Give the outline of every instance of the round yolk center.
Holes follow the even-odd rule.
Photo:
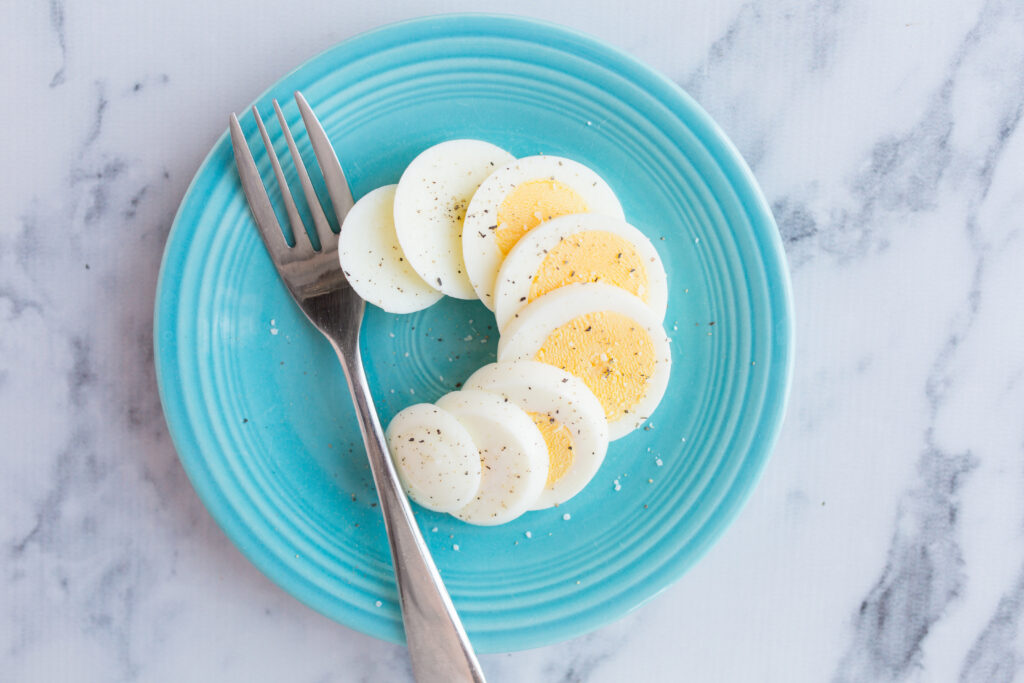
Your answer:
[[[524,234],[544,221],[563,215],[588,212],[588,208],[583,199],[570,187],[554,179],[541,179],[521,183],[506,196],[498,209],[496,235],[497,245],[505,256]]]
[[[550,487],[564,476],[574,462],[573,442],[569,429],[564,425],[548,414],[531,412],[529,414],[541,433],[547,446],[549,455],[549,468],[546,487]]]
[[[615,312],[595,312],[577,317],[553,331],[544,342],[535,356],[536,360],[558,367],[582,379],[600,401],[609,422],[615,421],[630,411],[644,396],[648,379],[653,375],[656,363],[654,345],[646,330],[630,317]]]
[[[530,288],[529,302],[549,292],[572,283],[602,282],[624,289],[646,301],[648,300],[648,276],[642,260],[632,243],[620,236],[606,231],[584,231],[564,238],[548,252],[538,269]]]

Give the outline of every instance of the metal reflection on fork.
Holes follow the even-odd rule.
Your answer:
[[[358,342],[365,303],[348,284],[338,261],[338,234],[331,229],[278,102],[273,103],[311,213],[319,248],[315,248],[298,211],[266,128],[255,106],[252,111],[279,185],[294,238],[294,246],[288,245],[236,115],[230,115],[230,133],[241,184],[261,237],[283,282],[307,318],[331,343],[343,367],[375,482],[392,555],[406,635],[414,675],[420,683],[484,682],[484,675],[420,533],[389,456],[364,373]],[[353,201],[343,170],[321,124],[300,92],[295,98],[340,226]]]

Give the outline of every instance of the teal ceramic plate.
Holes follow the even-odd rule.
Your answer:
[[[749,169],[710,117],[673,83],[600,41],[556,26],[507,16],[454,15],[396,24],[344,41],[283,78],[255,102],[265,117],[278,97],[295,132],[302,130],[291,92],[303,90],[336,147],[356,197],[394,181],[416,153],[441,140],[466,137],[491,141],[520,156],[547,152],[580,160],[606,178],[622,201],[627,217],[650,237],[665,261],[671,291],[665,325],[673,341],[673,368],[668,392],[648,426],[613,444],[602,468],[584,492],[558,509],[530,513],[500,528],[475,527],[417,508],[420,526],[475,646],[484,653],[544,645],[586,632],[629,612],[677,579],[709,548],[739,511],[765,464],[782,419],[792,360],[792,315],[787,271],[776,227]],[[354,629],[395,642],[403,637],[385,534],[343,376],[329,346],[301,316],[275,274],[247,210],[226,135],[216,143],[185,195],[166,246],[156,303],[156,358],[163,406],[183,465],[207,508],[246,556],[275,582],[312,607]],[[492,315],[479,303],[446,299],[421,313],[396,317],[369,306],[362,335],[366,368],[383,424],[407,404],[437,399],[495,356],[497,336]],[[254,150],[262,149],[250,115],[242,121]],[[256,154],[264,178],[272,178],[266,155]],[[272,125],[280,155],[287,155],[281,133]],[[309,160],[312,154],[304,134],[297,141]]]

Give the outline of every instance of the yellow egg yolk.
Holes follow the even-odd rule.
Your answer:
[[[570,187],[552,178],[528,181],[519,184],[505,197],[498,210],[495,236],[500,250],[505,256],[524,234],[544,221],[563,215],[588,212],[588,207],[582,198]]]
[[[529,302],[549,292],[572,283],[601,282],[621,288],[647,301],[649,297],[647,272],[642,260],[632,243],[620,236],[606,231],[584,231],[564,238],[548,252],[538,269],[530,288]]]
[[[548,449],[549,459],[549,467],[546,487],[550,487],[565,475],[573,463],[574,459],[573,443],[569,429],[549,414],[530,412],[529,414],[541,433]]]
[[[608,421],[612,422],[629,412],[644,396],[648,379],[653,375],[656,363],[654,345],[646,330],[630,317],[615,312],[595,312],[577,317],[553,331],[544,342],[535,356],[536,360],[558,367],[582,379],[600,401]]]

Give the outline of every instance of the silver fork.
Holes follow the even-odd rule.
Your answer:
[[[485,683],[483,673],[416,523],[393,466],[367,384],[360,355],[359,336],[365,303],[348,284],[337,259],[338,236],[330,227],[277,100],[274,107],[302,185],[321,249],[315,249],[301,220],[267,130],[255,106],[252,110],[280,187],[296,245],[288,246],[236,116],[230,115],[230,131],[240,180],[259,232],[283,282],[302,311],[332,345],[340,361],[349,386],[377,491],[394,565],[404,625],[413,672],[419,683],[453,683],[459,681]],[[340,226],[353,201],[343,170],[321,124],[300,92],[295,97]]]

